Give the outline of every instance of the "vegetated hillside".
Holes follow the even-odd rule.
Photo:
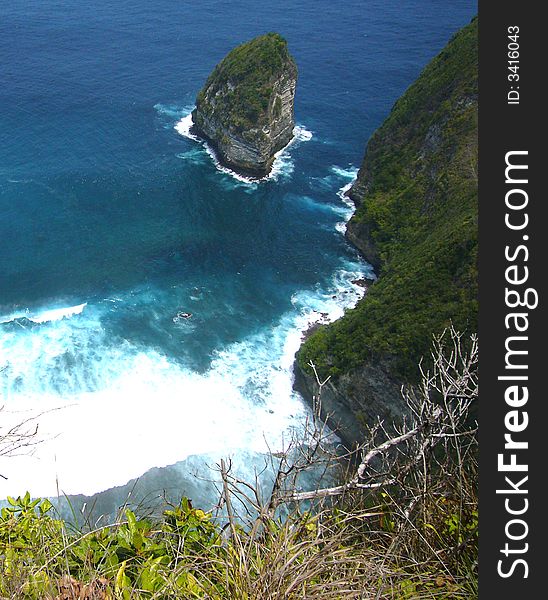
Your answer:
[[[268,33],[241,45],[230,52],[214,69],[197,98],[197,111],[210,109],[206,102],[206,97],[208,93],[214,96],[230,84],[233,89],[228,94],[219,94],[216,109],[222,122],[238,131],[243,131],[252,127],[266,124],[266,112],[272,93],[272,80],[288,65],[296,72],[296,66],[288,51],[286,39],[276,33]]]
[[[355,396],[348,404],[355,413],[357,406],[376,402],[373,378],[383,375],[393,383],[416,379],[419,357],[427,355],[433,334],[439,333],[452,321],[457,330],[474,332],[477,328],[477,72],[478,68],[477,23],[475,19],[454,37],[394,106],[390,115],[370,139],[358,177],[349,194],[358,207],[348,226],[347,237],[376,268],[380,276],[357,307],[334,324],[319,328],[304,344],[297,356],[297,364],[309,388],[314,386],[307,363],[312,359],[322,376],[332,375],[335,383],[332,392]],[[369,384],[363,381],[364,370],[368,370]]]

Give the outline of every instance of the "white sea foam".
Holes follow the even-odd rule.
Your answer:
[[[348,217],[348,208],[339,204],[328,203],[317,200],[312,197],[304,195],[300,195],[296,197],[300,204],[316,211],[335,214],[344,217]],[[294,196],[290,196],[291,200],[295,198]]]
[[[358,170],[355,166],[349,166],[348,168],[344,168],[333,165],[330,170],[336,175],[343,178],[354,180],[357,176]]]
[[[241,386],[250,379],[262,379],[266,366],[255,363],[253,368],[240,358],[248,352],[247,342],[221,353],[205,376],[180,367],[154,350],[139,349],[127,344],[118,349],[97,348],[104,356],[89,360],[70,378],[59,381],[51,372],[62,367],[64,356],[74,356],[72,345],[76,342],[89,345],[92,338],[100,341],[100,333],[93,327],[92,331],[70,332],[54,337],[57,344],[47,347],[47,336],[30,340],[11,340],[9,359],[3,363],[9,383],[7,387],[8,421],[4,418],[3,427],[36,413],[36,407],[45,412],[39,419],[39,436],[46,441],[35,448],[34,456],[15,457],[2,464],[2,473],[7,472],[9,481],[1,484],[2,493],[19,493],[30,486],[35,494],[56,494],[57,480],[61,490],[68,493],[91,493],[123,483],[155,466],[164,466],[182,460],[191,454],[220,453],[230,454],[241,448],[258,452],[267,451],[267,444],[280,449],[280,433],[298,422],[304,411],[302,404],[293,397],[278,403],[274,414],[247,398]],[[37,371],[45,369],[41,382]],[[29,354],[38,359],[30,365]],[[84,390],[90,383],[95,385],[88,391]]]
[[[157,103],[154,107],[158,114],[166,118],[165,128],[170,128],[174,119],[178,120],[187,114],[187,110],[183,107],[178,104],[167,104]]]
[[[62,319],[71,317],[78,314],[81,314],[88,303],[84,303],[79,305],[68,307],[53,308],[42,310],[35,312],[28,309],[16,312],[9,315],[0,316],[0,324],[12,322],[17,320],[24,319],[37,323],[45,323],[51,321],[58,321]]]
[[[342,234],[343,235],[345,235],[347,228],[347,221],[340,221],[342,222],[337,222],[335,226],[336,231]]]
[[[205,162],[206,158],[202,149],[200,148],[194,148],[182,153],[177,153],[176,157],[194,163],[200,163]]]
[[[187,107],[183,109],[187,114],[178,120],[174,127],[179,134],[187,138],[200,143],[213,161],[218,170],[229,175],[239,182],[251,186],[256,186],[258,182],[272,180],[276,180],[289,177],[292,173],[294,169],[293,160],[290,153],[291,148],[303,142],[309,141],[313,137],[313,133],[301,125],[296,125],[293,131],[293,138],[285,147],[276,153],[270,173],[266,176],[262,178],[252,178],[244,176],[228,168],[220,163],[214,151],[208,143],[192,133],[191,130],[193,124],[191,112],[194,107]]]
[[[344,185],[337,190],[336,194],[343,203],[344,207],[339,204],[322,203],[308,196],[300,196],[299,200],[304,203],[308,204],[318,210],[329,211],[342,216],[343,220],[335,224],[335,228],[340,234],[345,234],[348,222],[355,210],[355,206],[353,202],[347,195],[348,190],[350,189],[359,170],[351,166],[345,169],[334,165],[330,169],[330,173],[322,177],[314,177],[310,179],[310,187],[314,189],[319,187],[323,190],[332,190],[344,180],[348,181]]]
[[[122,341],[114,345],[108,341],[102,321],[113,304],[105,302],[78,306],[80,317],[43,320],[40,327],[7,329],[0,333],[0,392],[6,405],[1,424],[3,428],[39,413],[39,438],[45,441],[34,448],[33,455],[0,459],[0,472],[10,478],[0,481],[0,496],[23,493],[28,487],[34,495],[56,494],[58,489],[66,493],[91,493],[124,483],[153,467],[173,464],[191,455],[226,456],[244,452],[260,454],[283,449],[293,430],[302,433],[308,410],[299,395],[292,390],[292,363],[304,331],[314,322],[335,320],[361,297],[364,289],[350,282],[370,272],[366,262],[343,262],[330,286],[298,292],[292,298],[293,308],[280,317],[278,323],[221,350],[214,356],[209,370],[201,374],[171,360],[157,350]],[[35,314],[58,316],[47,309]]]
[[[343,186],[338,190],[337,194],[342,201],[349,207],[353,210],[355,207],[354,202],[348,197],[347,193],[353,185],[353,181],[352,181]]]
[[[175,128],[182,136],[186,137],[195,141],[201,141],[199,137],[191,133],[191,129],[193,125],[192,116],[191,111],[190,111],[176,123]]]
[[[182,117],[175,125],[174,127],[179,134],[185,137],[201,144],[214,163],[217,169],[232,176],[236,180],[241,183],[254,187],[256,186],[258,180],[253,180],[231,170],[220,163],[214,151],[206,141],[191,133],[191,129],[193,124],[191,112],[189,112],[186,116]],[[196,161],[196,157],[191,150],[192,154],[185,153],[178,156],[187,159],[189,157]]]
[[[347,193],[352,186],[358,173],[358,169],[352,166],[345,169],[337,166],[333,165],[330,170],[339,180],[350,180],[337,190],[337,195],[347,207],[344,214],[344,220],[337,223],[335,227],[338,232],[344,235],[346,232],[347,224],[355,210],[354,202],[348,197]]]
[[[61,308],[51,309],[31,315],[26,318],[36,323],[43,323],[51,321],[58,321],[64,318],[67,318],[82,313],[87,304],[87,302],[79,305],[65,308]]]

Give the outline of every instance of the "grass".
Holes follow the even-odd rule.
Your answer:
[[[16,501],[0,521],[0,597],[13,599],[64,598],[207,598],[230,599],[355,598],[471,598],[474,592],[474,567],[468,540],[460,551],[450,525],[458,526],[456,504],[445,495],[437,497],[434,490],[419,519],[400,525],[401,517],[398,494],[386,492],[375,500],[369,498],[365,507],[363,497],[346,497],[339,507],[324,508],[315,514],[297,512],[284,521],[263,518],[250,528],[235,527],[231,538],[224,537],[222,526],[214,524],[210,515],[191,508],[186,499],[166,513],[163,520],[155,522],[137,518],[129,509],[116,524],[88,531],[71,530],[67,524],[50,516],[47,504],[40,515]],[[466,522],[466,531],[477,532],[474,520]]]

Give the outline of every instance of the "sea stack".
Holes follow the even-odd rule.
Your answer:
[[[297,67],[287,48],[287,41],[277,33],[269,33],[258,37],[233,49],[214,69],[196,98],[196,107],[192,114],[192,131],[209,142],[222,164],[244,175],[261,179],[270,172],[275,154],[292,140],[294,125],[294,100],[297,76]]]

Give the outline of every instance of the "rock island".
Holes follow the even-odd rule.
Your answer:
[[[222,164],[246,176],[261,178],[269,174],[276,153],[289,143],[293,137],[294,122],[294,101],[297,77],[297,68],[294,60],[289,53],[286,40],[277,33],[267,33],[235,48],[215,67],[196,99],[196,107],[192,114],[192,132],[205,139],[213,148]]]

